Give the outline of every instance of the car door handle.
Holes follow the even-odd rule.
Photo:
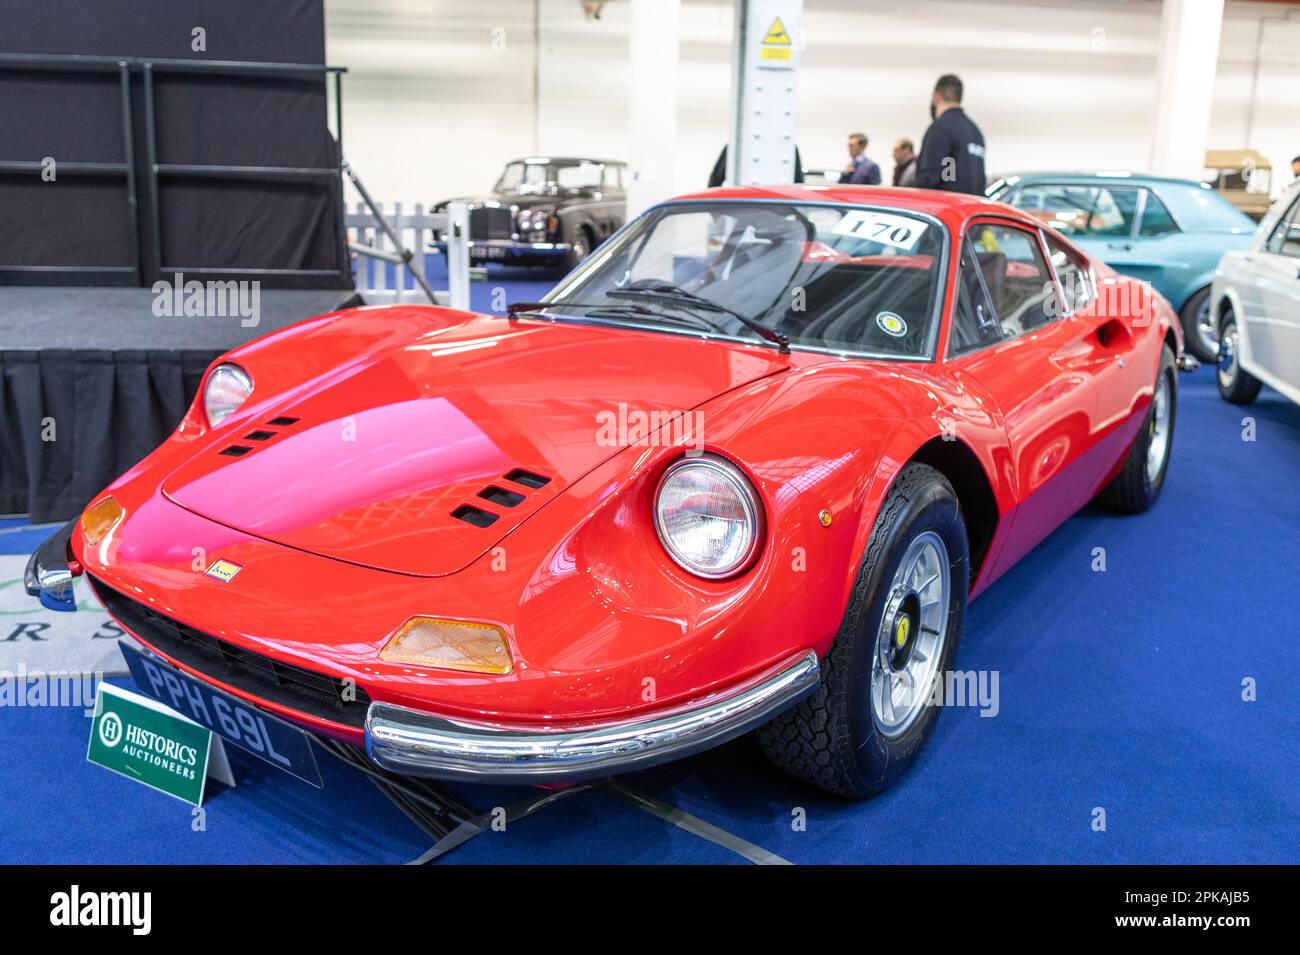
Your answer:
[[[1131,242],[1112,242],[1107,244],[1109,248],[1128,251],[1134,249],[1134,244]]]

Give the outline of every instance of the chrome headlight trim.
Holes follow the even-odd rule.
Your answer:
[[[721,580],[733,577],[749,568],[753,563],[761,547],[765,526],[762,502],[753,484],[739,467],[721,455],[709,453],[701,455],[682,457],[666,468],[656,488],[653,505],[656,534],[672,561],[692,575],[709,580]],[[696,468],[706,469],[724,480],[736,493],[737,500],[744,512],[750,538],[742,556],[725,568],[712,570],[698,566],[685,557],[673,542],[664,524],[662,502],[664,489],[671,479],[685,470]]]
[[[210,373],[204,384],[203,395],[203,409],[209,427],[216,427],[244,404],[252,394],[254,386],[251,376],[237,364],[227,362],[219,365]],[[243,390],[244,396],[235,404],[215,415],[211,406],[212,390],[219,377],[223,379],[233,379],[234,384]]]

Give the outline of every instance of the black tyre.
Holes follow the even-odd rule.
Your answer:
[[[784,772],[821,789],[860,799],[889,787],[908,769],[930,736],[939,711],[932,688],[949,673],[957,651],[970,581],[968,538],[956,494],[945,476],[929,466],[911,463],[903,468],[886,498],[874,525],[839,631],[822,664],[822,682],[815,694],[761,728],[758,738],[769,759]]]
[[[1094,503],[1107,509],[1124,513],[1137,513],[1147,510],[1155,501],[1163,487],[1172,449],[1176,411],[1177,381],[1174,352],[1166,344],[1163,348],[1155,385],[1155,393],[1142,426],[1130,447],[1122,470],[1096,497]]]
[[[1214,363],[1218,358],[1218,328],[1209,312],[1211,288],[1207,286],[1193,294],[1184,305],[1180,313],[1180,319],[1184,332],[1185,348],[1203,363]]]
[[[1222,317],[1220,323],[1220,351],[1216,372],[1216,378],[1220,395],[1225,400],[1234,404],[1245,405],[1253,403],[1261,388],[1261,382],[1242,368],[1240,364],[1240,339],[1234,313],[1229,309]]]
[[[589,227],[583,226],[574,231],[566,263],[569,269],[573,269],[584,260],[596,246],[594,235]]]

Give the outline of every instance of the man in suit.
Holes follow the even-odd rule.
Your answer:
[[[892,182],[894,186],[909,187],[914,186],[916,181],[916,159],[913,142],[907,138],[900,138],[894,145],[892,154],[895,164]]]
[[[859,132],[849,134],[847,146],[850,161],[845,167],[839,179],[840,184],[859,184],[878,185],[882,181],[879,166],[868,158],[865,153],[868,142],[866,134]]]

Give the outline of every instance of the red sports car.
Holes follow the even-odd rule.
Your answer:
[[[1138,513],[1159,496],[1169,460],[1182,341],[1178,318],[1161,298],[1091,258],[1026,214],[983,199],[902,188],[786,187],[711,190],[658,205],[628,224],[540,302],[497,316],[418,306],[362,307],[315,318],[236,348],[213,364],[187,417],[163,445],[112,485],[32,559],[28,587],[52,599],[82,571],[116,619],[171,665],[265,711],[366,750],[376,764],[399,773],[475,781],[554,782],[608,775],[684,756],[754,729],[777,767],[825,789],[857,798],[888,786],[907,768],[932,730],[942,701],[934,692],[954,666],[966,604],[1086,502]]]

